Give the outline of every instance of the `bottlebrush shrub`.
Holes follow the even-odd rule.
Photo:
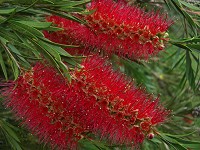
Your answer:
[[[168,41],[167,34],[168,36],[167,30],[172,22],[167,20],[165,15],[161,14],[160,16],[159,12],[146,12],[136,7],[132,7],[125,4],[121,2],[115,2],[111,0],[92,0],[90,7],[88,4],[87,10],[90,11],[95,10],[95,12],[91,14],[87,15],[82,15],[81,18],[86,20],[87,24],[85,25],[63,18],[56,16],[51,16],[47,18],[47,21],[53,22],[55,24],[59,27],[63,28],[65,30],[57,32],[57,36],[50,39],[54,41],[61,37],[66,36],[68,41],[73,41],[78,44],[90,50],[96,50],[97,52],[102,50],[108,54],[114,53],[120,56],[124,57],[128,57],[129,59],[144,58],[146,59],[152,55],[156,55],[159,51],[163,50],[165,41]],[[46,35],[47,38],[52,35]]]
[[[82,138],[87,137],[87,133],[90,132],[103,138],[107,139],[112,143],[123,144],[135,146],[144,141],[144,137],[153,138],[155,126],[164,121],[169,113],[158,103],[158,99],[154,100],[153,96],[147,94],[141,89],[135,87],[132,81],[128,79],[121,73],[113,71],[110,64],[107,63],[105,59],[98,56],[88,56],[82,63],[83,68],[77,68],[70,72],[72,77],[72,83],[69,85],[66,80],[51,67],[38,63],[33,67],[31,71],[26,72],[10,85],[2,94],[6,99],[6,103],[7,107],[11,107],[13,112],[17,115],[30,130],[38,136],[41,141],[50,142],[53,147],[58,147],[62,149],[68,148],[72,149],[76,147],[77,142]]]

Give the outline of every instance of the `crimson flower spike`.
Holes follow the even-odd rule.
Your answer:
[[[72,83],[69,85],[66,80],[51,67],[38,63],[33,67],[31,71],[26,72],[11,84],[10,82],[7,88],[4,88],[2,94],[6,99],[5,103],[7,107],[10,107],[17,117],[23,119],[23,124],[35,134],[39,137],[40,141],[44,141],[46,143],[51,143],[52,148],[58,147],[60,149],[76,149],[78,141],[84,137],[87,137],[88,132],[92,133],[101,137],[107,138],[111,143],[115,143],[135,146],[143,142],[146,137],[153,138],[155,127],[162,122],[164,122],[169,112],[162,107],[158,102],[158,98],[154,100],[153,96],[145,93],[144,90],[136,88],[131,80],[127,79],[123,74],[113,71],[110,64],[106,63],[106,59],[98,56],[88,56],[82,63],[83,68],[77,68],[73,71],[70,72],[72,77]]]
[[[98,56],[88,57],[82,62],[83,69],[76,69],[72,74],[74,79],[72,83],[74,89],[78,89],[85,93],[85,100],[81,97],[79,97],[80,100],[75,99],[70,103],[75,103],[79,105],[78,109],[82,106],[85,106],[85,110],[87,110],[85,116],[80,118],[79,122],[85,122],[85,124],[89,129],[91,131],[96,134],[100,134],[101,137],[106,137],[113,143],[124,144],[136,146],[137,144],[142,143],[145,137],[152,138],[154,134],[155,126],[164,121],[169,113],[169,111],[165,110],[158,102],[158,98],[154,99],[152,95],[146,94],[143,89],[135,88],[134,83],[122,74],[116,71],[113,71],[111,65],[107,63],[105,58],[102,58]],[[77,114],[78,113],[82,113],[80,110]]]
[[[136,7],[129,6],[121,2],[115,2],[111,0],[93,0],[89,6],[88,4],[87,10],[90,11],[95,10],[95,12],[91,14],[87,15],[83,15],[80,17],[85,19],[88,25],[83,25],[73,21],[69,20],[56,16],[51,16],[46,19],[51,22],[64,29],[65,30],[57,33],[57,37],[56,36],[51,40],[55,40],[60,37],[66,36],[73,44],[78,44],[82,46],[88,48],[86,49],[92,51],[96,50],[98,52],[103,50],[107,54],[116,54],[122,57],[127,57],[130,59],[135,59],[140,58],[148,59],[150,56],[155,55],[160,51],[164,49],[164,44],[168,39],[168,35],[167,30],[172,23],[166,19],[166,15],[161,14],[161,15],[157,12],[146,12],[143,10]],[[47,39],[51,35],[46,34]]]
[[[22,120],[22,124],[26,127],[35,135],[37,135],[40,141],[46,143],[50,143],[52,149],[56,148],[61,149],[73,149],[73,150],[77,148],[77,143],[80,139],[84,137],[84,132],[87,132],[87,130],[78,124],[78,123],[72,115],[71,117],[70,111],[66,109],[69,104],[66,100],[65,94],[69,91],[68,85],[65,79],[51,67],[43,65],[42,63],[37,63],[32,69],[32,70],[24,72],[17,80],[10,83],[3,89],[1,95],[5,96],[5,105],[10,108],[17,118]]]

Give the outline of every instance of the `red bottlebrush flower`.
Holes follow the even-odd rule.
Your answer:
[[[97,56],[89,57],[82,63],[83,69],[77,69],[72,73],[73,79],[72,85],[78,89],[79,87],[85,94],[90,103],[83,104],[79,101],[80,107],[86,104],[88,108],[92,107],[96,109],[87,112],[87,117],[80,118],[80,122],[85,122],[89,128],[93,133],[100,133],[102,137],[106,136],[110,141],[122,144],[131,144],[133,141],[135,145],[136,144],[141,143],[144,139],[146,135],[152,138],[153,127],[158,124],[164,121],[169,112],[162,107],[162,106],[158,104],[158,99],[152,101],[153,97],[147,94],[141,89],[136,88],[131,80],[129,80],[123,75],[118,72],[114,72],[111,68],[111,65],[107,64],[104,59]],[[72,103],[76,101],[73,99]]]
[[[64,35],[76,43],[90,50],[95,50],[97,51],[102,50],[108,54],[114,53],[118,55],[123,57],[127,57],[131,59],[140,58],[147,58],[152,55],[154,55],[164,48],[164,42],[168,40],[166,37],[167,35],[167,30],[172,22],[165,20],[163,14],[161,17],[158,13],[151,12],[147,13],[139,8],[126,5],[121,2],[117,3],[111,0],[94,0],[91,4],[86,10],[96,10],[93,14],[82,16],[88,23],[87,25],[82,25],[76,22],[59,17],[55,16],[52,16],[46,19],[64,29],[64,31],[58,32],[58,36],[53,38],[54,39],[60,36]]]
[[[69,110],[65,109],[68,104],[65,97],[65,92],[69,91],[69,87],[67,83],[63,77],[56,72],[54,68],[45,66],[43,64],[37,63],[30,72],[26,72],[15,81],[11,84],[9,84],[9,87],[4,89],[4,91],[2,94],[6,99],[5,105],[12,108],[12,110],[18,118],[22,119],[24,125],[36,135],[39,137],[40,141],[44,141],[46,143],[50,143],[53,149],[57,147],[59,149],[75,149],[78,141],[84,136],[81,134],[87,130],[80,126],[70,114]]]
[[[60,75],[51,67],[45,66],[39,63],[30,71],[25,73],[15,81],[1,94],[7,98],[6,105],[12,108],[12,110],[18,117],[22,118],[24,124],[43,141],[51,143],[52,147],[58,147],[62,149],[68,148],[73,149],[82,137],[86,137],[85,133],[90,132],[97,134],[108,139],[113,143],[138,145],[137,144],[142,143],[145,137],[153,138],[154,126],[164,121],[169,112],[165,110],[162,106],[158,104],[158,98],[153,102],[153,97],[147,94],[141,89],[136,88],[131,80],[126,79],[125,75],[113,71],[110,64],[106,63],[104,58],[100,58],[99,56],[90,56],[82,62],[83,68],[76,68],[75,70],[70,72],[72,76],[72,82],[69,86],[64,78]]]

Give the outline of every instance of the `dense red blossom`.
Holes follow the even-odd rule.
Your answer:
[[[70,111],[66,109],[69,104],[66,100],[65,93],[67,93],[69,89],[66,82],[64,78],[56,72],[54,68],[45,66],[44,64],[37,63],[30,72],[26,72],[15,81],[7,88],[6,88],[2,94],[7,98],[5,103],[7,107],[11,107],[15,115],[20,119],[22,119],[24,125],[34,134],[38,136],[40,140],[46,143],[51,143],[52,148],[66,149],[67,148],[71,149],[75,149],[77,145],[77,141],[83,137],[82,133],[86,131],[83,127],[78,124],[73,116],[71,116]]]
[[[26,72],[10,85],[2,94],[6,97],[6,105],[12,108],[12,110],[18,117],[22,119],[24,124],[44,142],[50,142],[53,147],[58,147],[61,149],[69,148],[73,149],[77,146],[77,142],[83,137],[87,137],[85,133],[91,132],[96,135],[106,138],[112,143],[125,144],[134,146],[140,143],[142,143],[145,137],[153,137],[154,126],[162,122],[166,119],[168,112],[162,106],[158,104],[158,99],[154,99],[152,95],[148,95],[141,89],[135,87],[133,82],[120,73],[112,70],[111,65],[106,63],[106,59],[96,56],[88,56],[82,63],[83,68],[76,68],[75,70],[70,72],[72,77],[72,83],[69,85],[66,80],[51,67],[38,63],[33,67],[31,71]]]
[[[81,87],[81,91],[83,91],[88,98],[88,104],[85,100],[81,102],[81,98],[78,104],[81,106],[87,105],[88,108],[94,108],[87,112],[87,117],[80,118],[80,122],[85,121],[90,130],[94,133],[100,133],[102,137],[107,137],[110,141],[115,142],[122,144],[130,144],[134,141],[135,144],[140,143],[144,140],[145,136],[149,136],[153,131],[153,127],[165,120],[168,113],[162,106],[158,104],[158,99],[154,99],[152,96],[145,93],[144,90],[136,88],[131,80],[127,79],[124,75],[118,72],[113,71],[110,64],[106,63],[104,59],[97,56],[89,57],[81,64],[85,67],[84,68],[75,70],[72,75],[74,78],[72,85],[78,89]],[[76,101],[75,99],[72,103]]]
[[[140,58],[147,58],[152,55],[154,55],[164,48],[164,42],[168,40],[167,35],[167,30],[171,24],[171,22],[166,20],[166,15],[160,15],[159,12],[146,12],[136,7],[132,7],[124,4],[121,2],[115,2],[111,0],[93,0],[89,6],[88,4],[87,10],[95,10],[95,12],[89,15],[81,16],[87,21],[87,25],[79,24],[79,23],[56,16],[51,16],[46,19],[51,22],[64,29],[64,31],[57,32],[56,36],[52,36],[50,32],[49,35],[46,32],[46,37],[50,37],[52,41],[60,42],[56,40],[64,36],[67,41],[63,40],[61,41],[67,43],[77,44],[87,48],[87,50],[97,51],[97,52],[102,50],[108,54],[114,53],[118,55],[123,57],[127,57],[131,59]]]

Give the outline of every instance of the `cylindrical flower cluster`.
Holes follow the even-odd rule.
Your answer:
[[[69,87],[65,79],[52,67],[46,66],[41,63],[37,63],[31,70],[23,73],[17,80],[12,82],[12,84],[9,84],[9,87],[5,88],[3,93],[0,93],[6,98],[5,103],[6,107],[11,108],[13,113],[15,114],[17,118],[23,120],[22,124],[24,124],[33,134],[38,136],[40,140],[51,144],[52,148],[58,147],[60,149],[68,148],[73,149],[77,146],[77,141],[83,137],[83,131],[88,131],[78,124],[76,118],[72,117],[70,110],[66,108],[69,106],[69,101],[66,100],[66,95],[69,91]]]
[[[86,48],[90,51],[97,51],[95,52],[103,51],[107,54],[116,54],[122,57],[126,57],[130,59],[134,59],[143,58],[148,59],[151,55],[155,55],[164,48],[164,43],[168,40],[167,35],[168,37],[167,30],[172,22],[167,20],[165,15],[160,15],[159,12],[146,12],[136,7],[132,7],[125,4],[121,2],[115,2],[112,0],[93,0],[87,8],[88,11],[94,11],[94,13],[88,15],[84,15],[78,16],[83,19],[88,23],[84,25],[67,19],[56,16],[51,16],[46,19],[49,21],[64,29],[63,31],[60,31],[55,34],[46,32],[46,37],[54,41],[60,42],[56,40],[61,38],[59,37],[64,37],[61,42],[68,44],[77,44],[81,46]]]
[[[2,94],[6,99],[6,106],[12,108],[12,110],[34,134],[38,136],[41,141],[47,142],[51,143],[52,147],[57,147],[61,149],[73,149],[77,147],[77,142],[82,138],[87,138],[87,133],[92,133],[101,137],[106,138],[113,143],[132,145],[134,146],[142,142],[146,136],[152,139],[154,131],[154,127],[165,120],[169,112],[163,108],[153,96],[145,93],[144,90],[135,87],[133,82],[120,73],[112,70],[111,65],[106,62],[106,59],[98,56],[88,56],[82,63],[83,68],[77,68],[73,71],[70,72],[72,77],[72,83],[69,85],[66,80],[53,68],[38,62],[30,71],[25,72],[15,81],[6,88]]]

